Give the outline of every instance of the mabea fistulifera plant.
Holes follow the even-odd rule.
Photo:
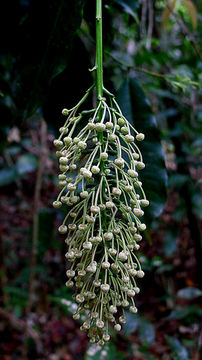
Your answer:
[[[62,113],[66,118],[64,126],[59,129],[61,135],[54,142],[61,172],[58,177],[61,190],[53,206],[59,209],[64,203],[67,209],[67,214],[58,229],[61,234],[66,234],[67,251],[66,256],[69,265],[66,286],[74,290],[73,298],[78,305],[73,319],[85,319],[81,326],[81,331],[87,331],[91,343],[97,342],[101,345],[110,340],[109,329],[110,323],[116,331],[120,331],[122,326],[126,322],[125,311],[128,307],[131,313],[137,313],[135,297],[140,291],[135,280],[144,276],[141,266],[136,254],[140,246],[139,243],[142,239],[141,232],[145,230],[147,226],[140,221],[144,213],[143,208],[149,205],[137,173],[145,167],[137,142],[144,140],[144,134],[138,132],[128,121],[124,116],[114,96],[103,87],[102,42],[102,0],[96,0],[96,82],[86,93],[76,106],[69,110],[63,108]],[[80,111],[81,106],[96,87],[97,103],[94,109]]]

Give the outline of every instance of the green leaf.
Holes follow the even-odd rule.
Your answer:
[[[177,242],[178,230],[176,229],[168,229],[166,232],[163,244],[163,248],[164,252],[167,257],[170,257],[176,252],[177,248]]]
[[[140,317],[139,320],[139,336],[141,340],[142,343],[148,346],[151,346],[155,339],[155,331],[153,326],[151,322],[148,320],[142,317]]]
[[[139,323],[139,316],[137,315],[132,314],[128,312],[126,312],[126,323],[123,328],[124,334],[124,336],[128,336],[137,330]]]
[[[181,307],[183,306],[177,306],[170,314],[167,318],[168,319],[192,319],[194,318],[195,320],[198,319],[199,316],[202,316],[202,309],[201,309],[196,305],[192,305],[194,306],[187,306]]]
[[[23,175],[29,172],[35,171],[38,165],[38,161],[37,157],[31,154],[25,154],[18,158],[16,165],[16,168],[18,175]]]
[[[187,351],[185,347],[181,344],[179,340],[173,337],[166,335],[165,336],[166,340],[169,346],[172,351],[172,359],[175,360],[189,360],[188,352]]]
[[[160,133],[157,127],[156,120],[152,112],[149,102],[142,89],[135,80],[131,78],[127,78],[117,94],[118,101],[123,112],[126,117],[134,126],[139,132],[143,132],[145,135],[145,139],[139,146],[142,153],[146,168],[140,172],[140,176],[146,195],[150,202],[150,206],[145,211],[147,223],[160,215],[164,207],[166,199],[167,171],[166,173],[164,156],[160,140]]]
[[[119,0],[117,1],[119,5],[121,5],[125,12],[133,17],[136,22],[139,23],[139,20],[137,15],[136,10],[138,6],[138,2],[136,1],[126,0],[128,1],[124,0]]]
[[[191,300],[198,297],[202,296],[202,291],[200,289],[192,287],[188,287],[183,289],[182,289],[178,291],[177,296],[178,298],[182,298],[186,300]]]
[[[0,186],[8,185],[9,184],[13,182],[17,179],[18,175],[16,171],[16,169],[14,165],[13,167],[11,167],[5,168],[0,170]]]
[[[110,343],[103,346],[102,347],[96,344],[90,344],[88,348],[84,357],[84,360],[96,360],[100,359],[105,360],[122,360],[125,358],[123,353],[122,353],[115,348],[114,344]]]

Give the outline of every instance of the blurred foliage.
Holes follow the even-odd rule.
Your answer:
[[[65,286],[65,245],[55,232],[61,213],[54,211],[51,204],[56,192],[56,161],[52,146],[53,134],[62,123],[61,108],[73,106],[93,81],[93,74],[87,70],[94,66],[95,42],[95,30],[94,21],[95,7],[91,0],[57,1],[16,0],[3,2],[0,14],[0,26],[2,37],[0,64],[1,155],[0,160],[1,217],[0,228],[2,235],[0,254],[1,307],[19,319],[28,321],[38,332],[44,344],[44,348],[30,346],[29,359],[60,359],[64,360],[99,359],[131,359],[142,360],[199,359],[197,338],[200,332],[202,283],[201,242],[200,238],[202,206],[200,194],[201,186],[201,135],[202,113],[201,100],[202,58],[201,54],[202,6],[200,1],[183,0],[169,3],[174,13],[166,7],[166,1],[105,0],[104,5],[104,17],[103,22],[105,53],[104,70],[106,87],[116,93],[123,111],[139,130],[145,132],[146,138],[141,147],[146,166],[141,176],[151,205],[146,214],[149,225],[139,256],[146,274],[140,294],[137,298],[138,316],[126,314],[127,322],[121,335],[113,335],[113,343],[102,349],[87,345],[86,337],[79,332],[79,326],[67,316],[73,313],[75,305]],[[41,149],[39,135],[40,123],[42,116],[48,124],[46,159],[44,165],[38,217],[38,235],[34,306],[34,313],[24,314],[28,296],[32,234],[33,197]],[[6,325],[0,345],[6,359],[21,358],[23,337]],[[93,98],[87,103],[90,109]]]

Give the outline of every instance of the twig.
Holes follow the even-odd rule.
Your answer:
[[[146,30],[146,22],[147,6],[147,0],[142,0],[142,9],[141,16],[140,31],[141,38],[144,38]]]
[[[21,319],[16,318],[13,314],[9,313],[7,310],[0,308],[0,316],[8,321],[13,327],[21,330],[25,333],[26,332],[29,336],[30,337],[34,339],[39,346],[40,343],[40,337],[39,335],[34,329],[27,325],[27,323]]]
[[[148,26],[148,32],[146,46],[147,49],[150,49],[151,45],[152,34],[153,32],[154,19],[154,15],[153,4],[152,0],[148,0],[148,23],[149,21]]]
[[[202,55],[200,49],[197,44],[194,38],[191,33],[190,33],[188,28],[184,22],[178,15],[170,5],[167,1],[166,4],[167,7],[173,15],[181,28],[184,35],[188,37],[192,45],[200,59],[202,60]]]
[[[32,307],[34,298],[34,288],[36,268],[37,256],[38,233],[38,212],[40,200],[40,195],[42,179],[42,175],[43,173],[46,154],[46,147],[47,131],[47,127],[45,122],[42,118],[41,123],[40,135],[41,145],[41,149],[40,154],[39,165],[37,173],[36,183],[34,195],[33,214],[33,224],[32,241],[32,245],[30,265],[30,275],[29,284],[28,299],[26,309],[26,314],[28,315]]]

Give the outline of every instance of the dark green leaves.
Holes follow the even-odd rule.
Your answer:
[[[152,112],[149,102],[141,88],[135,80],[128,77],[118,92],[118,100],[123,113],[139,132],[143,132],[145,135],[145,140],[139,145],[146,167],[141,173],[141,178],[146,195],[150,202],[150,206],[145,212],[147,217],[147,221],[159,216],[163,209],[166,198],[166,193],[167,175],[164,160],[164,156],[160,141],[160,134],[156,124],[156,120]]]
[[[181,344],[179,340],[173,337],[167,335],[165,336],[168,344],[172,352],[172,359],[175,360],[189,360],[188,352],[187,351],[185,347]]]
[[[27,154],[20,156],[17,161],[12,167],[8,167],[0,170],[0,186],[8,185],[9,184],[17,180],[23,176],[27,173],[34,171],[37,168],[38,164],[38,160],[35,155],[30,154]]]

